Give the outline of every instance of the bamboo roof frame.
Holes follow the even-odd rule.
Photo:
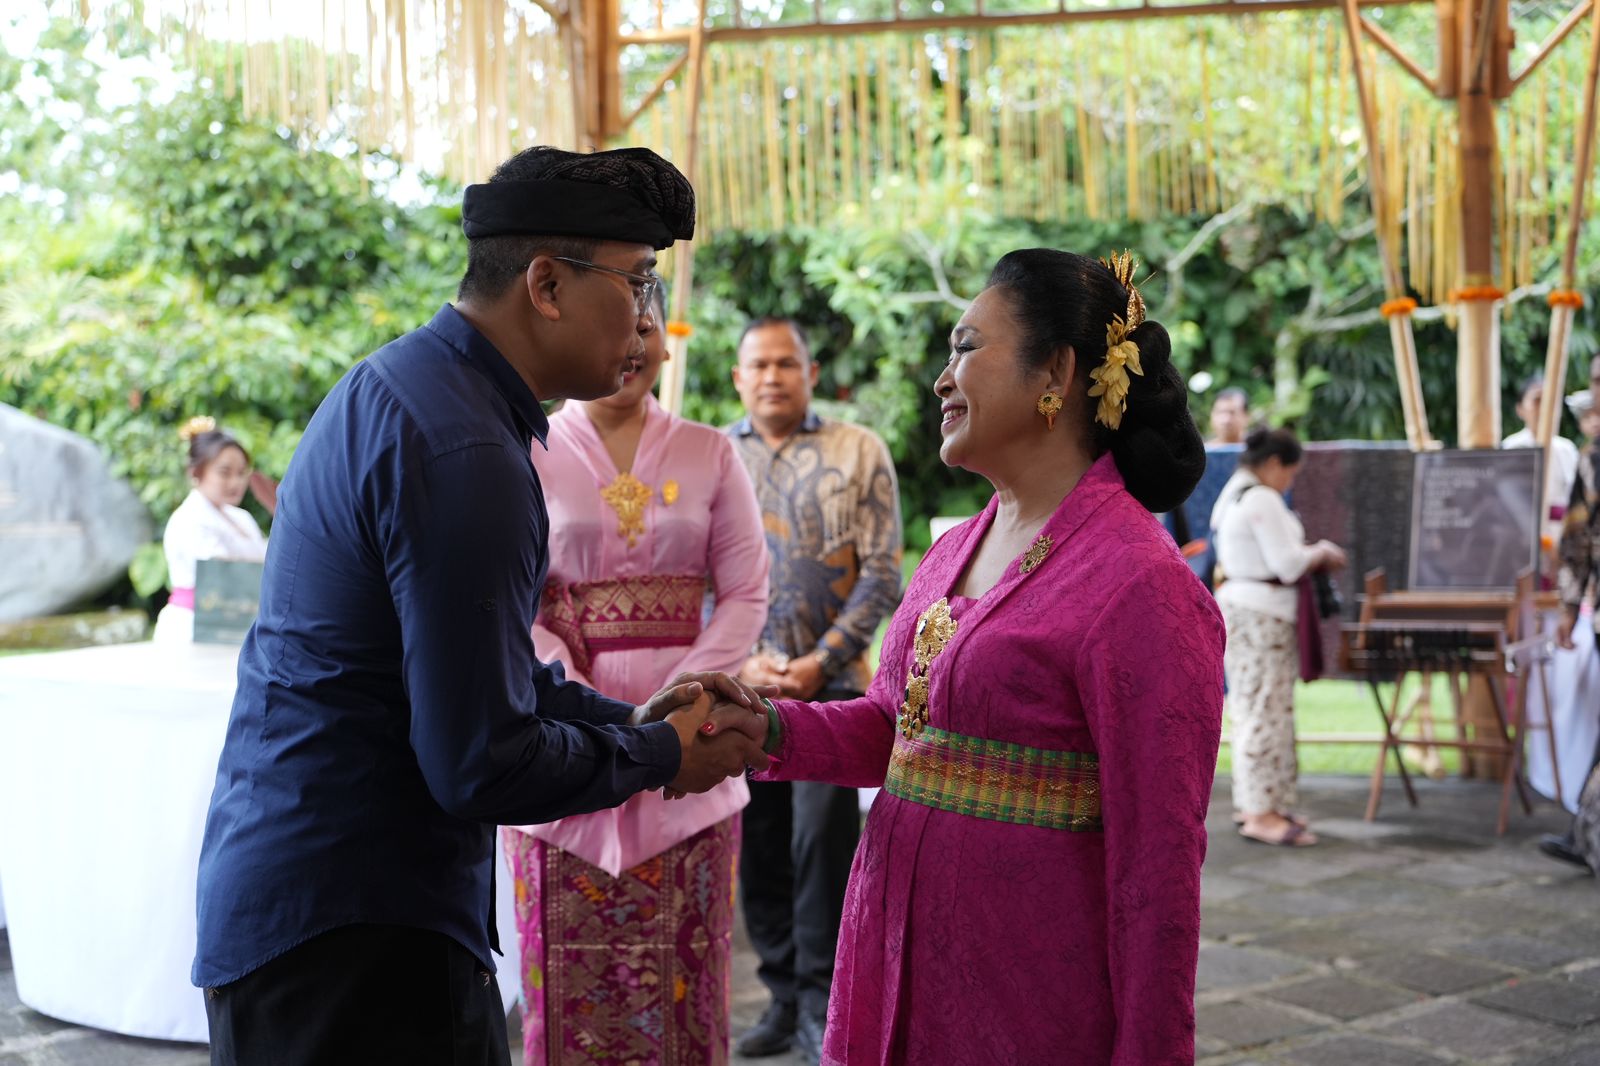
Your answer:
[[[1457,391],[1458,436],[1463,447],[1497,447],[1500,437],[1500,357],[1496,291],[1491,280],[1494,254],[1493,173],[1496,158],[1493,102],[1507,98],[1522,85],[1586,17],[1591,17],[1594,39],[1586,69],[1583,117],[1577,139],[1577,186],[1571,204],[1561,274],[1562,291],[1574,291],[1577,246],[1583,221],[1593,146],[1596,84],[1600,69],[1600,10],[1593,0],[1579,0],[1518,73],[1510,70],[1509,0],[1434,0],[1439,22],[1440,70],[1432,76],[1360,8],[1410,4],[1412,0],[1269,0],[1258,3],[1235,0],[1068,11],[1060,0],[1056,10],[1021,14],[985,14],[980,0],[975,14],[904,19],[900,0],[889,20],[827,22],[817,1],[812,22],[748,27],[706,27],[702,0],[698,20],[685,29],[658,29],[617,35],[616,46],[685,42],[701,52],[707,43],[791,36],[851,35],[890,30],[908,32],[1019,25],[1202,16],[1230,17],[1261,12],[1338,8],[1344,15],[1369,167],[1369,189],[1377,217],[1386,217],[1382,147],[1375,118],[1372,81],[1362,58],[1362,40],[1370,40],[1432,96],[1457,102],[1463,178],[1461,267],[1457,293],[1491,297],[1459,300]],[[1405,278],[1394,241],[1380,226],[1378,238],[1388,300],[1385,304],[1408,443],[1416,450],[1440,446],[1429,427]],[[1546,381],[1564,382],[1574,307],[1553,302]],[[603,124],[619,114],[608,94],[611,84],[591,84],[599,139],[624,135],[643,105],[612,131]],[[1537,439],[1549,452],[1562,398],[1560,388],[1546,389],[1536,425]],[[681,406],[685,345],[680,344],[678,366],[661,387],[670,408]],[[685,315],[693,260],[691,248],[674,301],[674,316]],[[701,71],[691,66],[696,121]]]
[[[442,47],[456,49],[449,75],[438,74],[440,97],[475,99],[476,146],[462,130],[456,144],[463,164],[510,155],[508,73],[517,75],[519,104],[528,63],[565,64],[571,113],[570,144],[599,147],[636,130],[669,86],[682,77],[689,102],[681,167],[697,185],[703,88],[710,45],[793,37],[834,38],[1021,26],[1199,17],[1232,18],[1269,12],[1330,11],[1343,15],[1360,116],[1388,300],[1383,307],[1390,324],[1408,440],[1414,448],[1436,447],[1424,410],[1406,282],[1392,225],[1396,207],[1386,200],[1384,142],[1374,111],[1374,80],[1361,56],[1368,41],[1433,96],[1456,104],[1459,151],[1461,261],[1453,299],[1459,316],[1457,392],[1460,441],[1466,447],[1491,447],[1498,443],[1500,421],[1498,291],[1493,285],[1497,147],[1494,107],[1524,84],[1587,16],[1592,27],[1585,73],[1582,117],[1576,137],[1577,185],[1569,210],[1558,302],[1554,297],[1546,380],[1563,381],[1575,302],[1576,253],[1592,165],[1597,76],[1600,72],[1600,2],[1572,0],[1573,5],[1520,72],[1508,68],[1512,39],[1508,0],[1215,0],[1078,9],[1058,0],[1053,11],[991,13],[977,0],[971,13],[906,17],[903,0],[894,0],[890,19],[829,20],[822,0],[812,0],[812,20],[764,25],[746,24],[741,0],[732,0],[732,25],[708,26],[706,0],[698,0],[688,26],[667,27],[664,0],[654,0],[654,27],[626,27],[621,0],[323,0],[323,29],[326,34],[331,4],[359,5],[365,12],[367,106],[359,139],[373,141],[402,117],[408,145],[415,129],[409,81],[408,18],[431,10],[440,25],[471,28],[477,36],[465,46],[445,36]],[[1431,3],[1437,11],[1440,69],[1430,74],[1361,9]],[[624,113],[622,52],[641,44],[683,48],[640,101]],[[560,54],[518,36],[515,57],[485,43],[485,29],[504,25],[514,3],[541,12],[554,23]],[[663,375],[661,395],[669,409],[681,406],[687,329],[677,329],[668,338],[675,355]],[[251,5],[271,11],[273,0],[181,0],[185,20],[204,20],[208,6],[248,20]],[[686,317],[695,250],[691,242],[675,258],[672,318]],[[269,59],[244,43],[242,92],[260,96]],[[276,54],[276,110],[285,121],[289,110],[287,45]],[[1547,443],[1559,415],[1560,389],[1549,389],[1536,428]],[[128,6],[131,0],[75,0],[84,22],[95,8]],[[389,86],[399,79],[404,107],[371,88],[376,80]],[[329,113],[325,83],[310,92],[322,121]],[[231,50],[224,81],[231,92],[235,71]],[[771,188],[778,198],[800,189]],[[539,130],[544,144],[562,141]],[[309,87],[303,70],[296,94]],[[1027,136],[1051,133],[1041,125]],[[341,72],[348,49],[338,51]]]

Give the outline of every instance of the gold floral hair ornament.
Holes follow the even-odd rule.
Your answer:
[[[1143,376],[1139,347],[1128,337],[1145,321],[1146,311],[1144,301],[1133,281],[1137,263],[1129,250],[1100,261],[1128,291],[1129,296],[1124,315],[1114,315],[1107,329],[1107,350],[1104,363],[1090,371],[1090,377],[1095,383],[1089,390],[1089,396],[1100,398],[1094,419],[1113,430],[1118,429],[1127,405],[1127,397],[1130,385],[1129,372]]]
[[[179,436],[183,441],[188,442],[201,433],[211,432],[216,429],[216,420],[209,416],[195,416],[185,422],[179,431]]]

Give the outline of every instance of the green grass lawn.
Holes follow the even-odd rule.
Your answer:
[[[1358,734],[1374,739],[1366,743],[1328,743],[1302,742],[1297,749],[1301,774],[1371,774],[1378,753],[1375,738],[1381,734],[1382,724],[1369,687],[1362,682],[1325,680],[1296,686],[1295,713],[1297,735],[1305,737],[1321,734]],[[1436,735],[1444,740],[1455,735],[1454,716],[1445,678],[1437,677],[1434,684],[1433,705]],[[1219,758],[1218,774],[1230,772],[1232,755],[1226,742],[1230,727],[1225,714],[1224,743]],[[1458,752],[1439,751],[1444,768],[1452,772],[1460,765]],[[1392,699],[1392,688],[1383,685],[1384,698]],[[1406,691],[1415,692],[1414,681]],[[1414,725],[1405,732],[1414,735]],[[1392,757],[1387,770],[1393,772]],[[1415,760],[1408,760],[1408,765],[1415,766]]]

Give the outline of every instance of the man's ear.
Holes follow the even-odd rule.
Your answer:
[[[536,314],[550,321],[558,321],[561,316],[559,297],[564,286],[562,278],[555,265],[555,260],[548,256],[540,255],[534,258],[524,273],[523,280],[530,302]]]

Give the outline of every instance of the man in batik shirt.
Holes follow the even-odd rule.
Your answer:
[[[799,324],[784,318],[751,322],[741,339],[733,379],[748,416],[729,429],[756,488],[772,561],[769,613],[760,644],[741,675],[754,683],[778,685],[788,699],[844,700],[865,693],[872,672],[866,657],[878,626],[900,599],[901,526],[895,473],[885,443],[868,429],[816,416],[809,408],[818,372]],[[820,1053],[844,894],[860,827],[856,791],[820,783],[751,783],[751,802],[744,813],[740,876],[746,922],[772,1002],[758,1025],[738,1040],[737,1051],[751,1057],[778,1054],[797,1042],[813,1063]]]

